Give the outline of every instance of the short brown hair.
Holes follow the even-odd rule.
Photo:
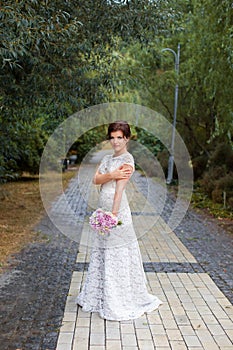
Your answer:
[[[124,137],[125,136],[126,138],[130,138],[131,134],[130,126],[129,125],[126,121],[123,121],[119,120],[121,121],[116,121],[110,124],[109,124],[107,137],[108,137],[109,140],[111,136],[111,132],[120,131],[122,131]]]

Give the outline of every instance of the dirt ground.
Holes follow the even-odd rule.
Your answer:
[[[39,232],[35,232],[33,229],[35,226],[45,214],[45,210],[41,199],[39,187],[39,177],[31,176],[25,173],[20,181],[7,183],[0,186],[0,272],[6,268],[8,263],[12,256],[18,252],[29,243],[43,239]],[[66,187],[70,179],[75,175],[76,171],[68,171],[63,174],[63,188]]]

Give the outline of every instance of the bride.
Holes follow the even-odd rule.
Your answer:
[[[93,180],[94,184],[101,185],[99,203],[99,207],[105,210],[110,211],[123,223],[119,226],[113,228],[110,234],[104,236],[93,233],[93,246],[90,257],[90,262],[86,280],[81,292],[77,298],[77,304],[81,306],[83,311],[90,312],[98,312],[99,316],[105,319],[119,321],[134,319],[139,317],[146,312],[150,312],[158,308],[162,302],[155,296],[148,293],[146,285],[146,279],[142,263],[141,255],[133,226],[131,213],[125,191],[127,183],[134,170],[134,161],[133,157],[127,150],[127,144],[130,138],[131,133],[130,128],[128,123],[124,121],[117,121],[110,124],[108,128],[108,137],[114,152],[113,154],[104,156],[96,173]]]

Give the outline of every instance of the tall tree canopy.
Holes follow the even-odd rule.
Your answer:
[[[129,43],[136,40],[146,44],[152,34],[168,31],[169,24],[180,14],[175,12],[170,6],[170,1],[105,1],[101,0],[69,1],[10,0],[3,3],[0,15],[0,24],[2,40],[0,50],[0,58],[2,63],[0,72],[1,82],[1,137],[3,148],[0,163],[0,170],[3,176],[10,176],[17,171],[21,172],[24,168],[21,164],[28,164],[27,169],[37,171],[36,161],[32,161],[30,150],[36,146],[38,150],[37,160],[41,153],[41,148],[32,142],[30,129],[32,125],[37,131],[38,142],[41,143],[60,121],[81,108],[107,101],[110,93],[116,91],[119,72],[114,69],[114,63],[120,56],[113,51],[122,45],[122,41]],[[23,132],[25,147],[21,147],[18,142]]]

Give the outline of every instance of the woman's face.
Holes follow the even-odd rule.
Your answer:
[[[115,154],[119,154],[118,155],[123,153],[127,151],[126,147],[128,139],[124,136],[122,131],[120,130],[118,131],[111,132],[110,137],[110,141],[111,145],[115,152]]]

